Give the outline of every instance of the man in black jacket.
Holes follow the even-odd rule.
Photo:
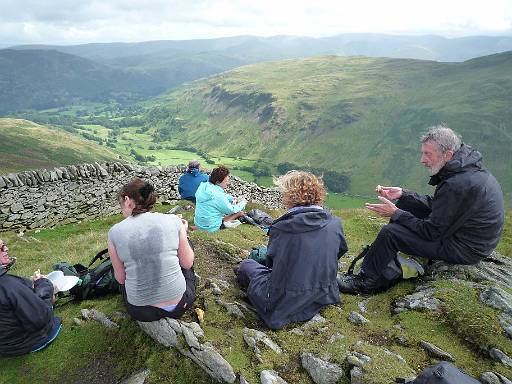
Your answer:
[[[442,126],[431,127],[427,134],[422,137],[422,152],[421,163],[429,168],[431,177],[429,184],[436,186],[434,197],[422,195],[397,187],[377,187],[381,204],[366,204],[366,207],[381,216],[390,218],[390,223],[383,227],[365,256],[360,273],[354,276],[345,275],[338,278],[338,284],[341,292],[354,294],[361,293],[371,293],[385,290],[398,281],[399,277],[391,266],[398,251],[431,259],[441,260],[453,264],[475,264],[491,254],[498,243],[503,229],[504,215],[503,195],[497,180],[483,167],[481,154],[467,145],[463,144],[459,136],[449,128]]]
[[[53,315],[54,288],[53,283],[45,277],[34,277],[32,281],[6,273],[16,260],[8,255],[9,249],[4,241],[0,240],[0,356],[4,357],[20,355],[41,349],[55,339],[61,329],[61,319]]]

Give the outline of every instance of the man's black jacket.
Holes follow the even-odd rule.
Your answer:
[[[0,356],[15,356],[27,353],[48,338],[54,322],[52,302],[54,285],[46,278],[36,279],[33,289],[31,280],[6,274],[0,277]]]
[[[437,174],[431,177],[429,184],[437,186],[433,197],[419,195],[415,192],[405,191],[397,204],[398,209],[392,217],[391,221],[408,228],[426,240],[441,241],[446,250],[452,253],[465,264],[473,264],[490,255],[498,243],[503,229],[504,217],[504,207],[503,196],[500,186],[494,176],[483,167],[481,161],[482,157],[480,153],[469,146],[463,145]],[[411,213],[415,212],[416,216]]]

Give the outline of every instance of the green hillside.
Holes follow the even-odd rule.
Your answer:
[[[463,135],[463,140],[483,152],[485,162],[509,194],[512,190],[511,155],[512,135],[512,52],[457,63],[441,63],[415,60],[359,57],[324,57],[257,64],[233,70],[205,80],[192,83],[154,101],[144,117],[146,126],[157,141],[168,140],[183,146],[191,146],[214,155],[264,159],[275,164],[286,162],[347,172],[351,175],[351,193],[371,193],[376,183],[406,185],[424,190],[427,172],[419,163],[419,136],[427,127],[444,122]]]
[[[44,126],[25,120],[0,118],[0,174],[5,174],[9,172],[66,165],[71,164],[101,160],[108,160],[117,158],[116,154],[97,144],[84,140],[65,132],[56,131]]]

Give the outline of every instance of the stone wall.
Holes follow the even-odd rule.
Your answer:
[[[16,229],[51,227],[59,224],[63,224],[112,215],[121,212],[115,195],[123,184],[136,177],[141,178],[153,184],[159,196],[160,201],[179,198],[178,191],[178,180],[186,166],[148,167],[113,162],[97,163],[74,165],[51,169],[28,171],[0,176],[0,231]],[[253,183],[246,182],[233,176],[227,191],[236,196],[243,196],[250,201],[258,202],[270,208],[278,208],[280,199],[278,190],[260,187]]]

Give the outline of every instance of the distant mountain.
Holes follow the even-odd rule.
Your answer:
[[[0,176],[9,172],[51,167],[103,160],[118,159],[117,155],[104,147],[94,143],[77,137],[66,132],[59,131],[25,120],[0,118]]]
[[[149,61],[154,61],[155,57],[179,57],[201,53],[214,53],[248,62],[255,62],[326,55],[409,58],[442,61],[462,61],[481,56],[512,50],[512,36],[474,36],[459,38],[448,38],[432,35],[410,36],[361,33],[359,34],[343,34],[331,37],[319,38],[292,36],[279,36],[267,37],[241,36],[211,39],[154,41],[131,43],[98,43],[66,46],[30,45],[16,46],[12,49],[52,49],[98,61],[115,62],[122,66],[121,58],[139,56],[139,65],[143,65],[146,56]]]
[[[481,151],[488,166],[498,178],[508,193],[512,193],[512,107],[512,52],[474,59],[461,63],[442,63],[416,60],[334,56],[256,64],[237,69],[178,89],[153,101],[155,105],[144,117],[157,140],[168,137],[184,146],[190,145],[212,154],[267,159],[275,164],[285,162],[348,172],[351,176],[351,192],[369,194],[377,183],[406,185],[425,190],[427,172],[419,163],[419,136],[427,127],[444,122],[462,134],[464,140]]]
[[[206,54],[196,53],[177,58],[170,56],[156,58],[149,56],[144,57],[144,65],[138,65],[140,57],[123,57],[123,65],[111,65],[107,63],[100,63],[78,56],[53,50],[7,50],[0,50],[0,115],[26,109],[46,109],[84,101],[106,102],[113,100],[124,102],[145,99],[188,81],[224,71],[245,64],[238,59],[225,57],[216,53]]]
[[[0,113],[30,108],[39,109],[50,108],[79,101],[106,101],[112,98],[123,99],[138,99],[159,93],[166,88],[161,85],[157,77],[140,71],[134,71],[122,70],[94,62],[84,58],[55,51],[39,50],[0,50]]]
[[[309,57],[324,55],[410,58],[445,61],[458,61],[512,49],[512,36],[494,37],[470,37],[451,39],[438,36],[397,36],[377,34],[345,34],[331,37],[319,38],[288,36],[263,37],[243,36],[213,39],[173,41],[154,41],[135,43],[110,43],[67,46],[26,45],[0,51],[0,115],[27,108],[42,109],[84,101],[104,101],[113,100],[123,102],[144,99],[187,82],[245,65],[258,62]]]

